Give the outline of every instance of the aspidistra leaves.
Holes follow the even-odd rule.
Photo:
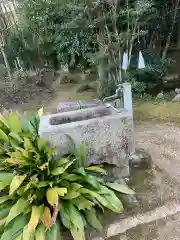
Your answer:
[[[53,224],[51,213],[49,208],[46,206],[44,209],[43,214],[42,212],[41,220],[44,225],[46,228],[47,229],[49,229]]]
[[[40,224],[37,228],[36,233],[35,231],[35,236],[36,240],[45,240],[46,229],[45,228],[43,224]]]
[[[16,217],[22,213],[23,213],[23,212],[29,204],[27,200],[26,202],[23,198],[20,198],[14,205],[10,210],[10,211],[7,218],[6,225],[10,222]]]
[[[10,185],[10,189],[9,193],[10,195],[14,193],[21,185],[27,176],[26,173],[25,175],[19,176],[15,176],[12,181]]]
[[[36,228],[41,217],[43,213],[44,209],[44,205],[40,205],[42,206],[32,206],[31,216],[30,220],[28,224],[28,230],[29,232],[33,232]]]
[[[55,187],[53,188],[49,188],[46,193],[46,197],[49,204],[52,206],[58,205],[58,200],[59,196],[64,196],[67,192],[67,188],[61,188]]]
[[[60,240],[59,219],[71,233],[75,240],[85,240],[84,228],[86,223],[97,230],[103,229],[96,215],[96,207],[103,211],[105,207],[119,214],[123,209],[123,205],[113,191],[117,191],[123,194],[134,194],[134,192],[125,185],[114,183],[107,183],[95,173],[105,174],[104,169],[100,166],[95,166],[85,167],[86,155],[85,147],[82,143],[77,151],[76,146],[71,137],[69,139],[72,144],[72,151],[68,157],[58,155],[54,147],[50,147],[47,141],[38,136],[39,116],[31,116],[26,122],[29,128],[24,128],[22,119],[20,115],[15,116],[13,112],[6,117],[0,115],[0,152],[1,156],[0,189],[4,194],[0,199],[1,208],[0,213],[0,228],[4,230],[1,240],[16,240]]]

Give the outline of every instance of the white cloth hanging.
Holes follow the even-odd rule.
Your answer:
[[[127,70],[127,69],[129,65],[128,53],[126,52],[125,51],[123,55],[122,68],[123,70]]]
[[[138,65],[138,69],[144,69],[146,67],[145,64],[145,60],[144,59],[141,51],[139,51],[139,56]]]

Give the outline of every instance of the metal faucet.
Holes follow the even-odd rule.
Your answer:
[[[116,90],[116,94],[113,95],[105,98],[103,99],[103,103],[109,102],[110,101],[115,100],[122,97],[123,89],[123,85],[121,84],[119,84],[117,89]]]
[[[117,89],[116,90],[116,94],[113,95],[105,98],[103,99],[103,103],[111,102],[111,104],[107,104],[108,107],[110,107],[110,106],[117,111],[118,111],[119,108],[120,110],[121,104],[121,98],[123,95],[123,85],[121,84],[119,84]],[[115,105],[114,107],[112,103],[114,100],[116,100]]]

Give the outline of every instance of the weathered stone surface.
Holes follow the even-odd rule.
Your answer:
[[[97,118],[102,116],[106,116],[111,114],[111,109],[104,106],[98,106],[100,107],[96,107],[95,110],[92,111],[92,108],[88,108],[84,111],[78,111],[78,114],[76,111],[70,112],[65,113],[67,114],[63,114],[50,118],[50,124],[53,125],[57,125],[74,122],[91,119],[93,118]]]
[[[135,153],[131,154],[129,157],[129,163],[130,167],[135,168],[139,168],[148,169],[152,167],[152,160],[151,156],[148,152],[141,148],[135,150]]]
[[[51,144],[57,146],[57,149],[63,154],[67,154],[70,150],[67,134],[71,136],[74,140],[78,148],[80,143],[84,143],[87,148],[87,165],[94,164],[99,164],[104,163],[113,164],[119,167],[119,171],[122,176],[129,176],[129,163],[128,156],[132,151],[132,140],[133,122],[131,114],[124,111],[120,113],[112,114],[107,115],[109,116],[103,116],[95,118],[57,125],[50,125],[50,119],[53,117],[64,117],[68,115],[74,114],[73,110],[72,112],[51,115],[42,117],[39,130],[41,137],[48,140]],[[84,113],[85,115],[88,109],[83,109],[81,110],[77,110],[76,113],[78,115]],[[96,107],[90,110],[95,111]]]
[[[180,100],[180,94],[178,94],[173,98],[172,102],[179,102]]]
[[[69,102],[59,103],[58,108],[57,107],[59,113],[60,112],[64,112],[73,111],[81,109],[95,107],[103,104],[102,103],[100,100],[96,99],[93,100],[82,100],[75,102]]]
[[[103,104],[102,103],[100,100],[96,99],[93,100],[81,100],[79,101],[80,107],[81,109],[95,107]]]
[[[175,91],[176,95],[177,94],[172,100],[172,102],[179,102],[180,100],[180,89],[176,88]]]
[[[65,112],[79,110],[80,109],[80,105],[79,102],[62,102],[64,103],[59,103],[58,108],[57,107],[58,112]]]

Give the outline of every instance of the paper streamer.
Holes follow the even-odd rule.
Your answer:
[[[122,68],[123,70],[127,70],[127,69],[129,65],[128,53],[126,52],[124,52],[123,57]]]
[[[139,53],[138,67],[138,69],[144,69],[145,67],[145,63],[141,50]]]

